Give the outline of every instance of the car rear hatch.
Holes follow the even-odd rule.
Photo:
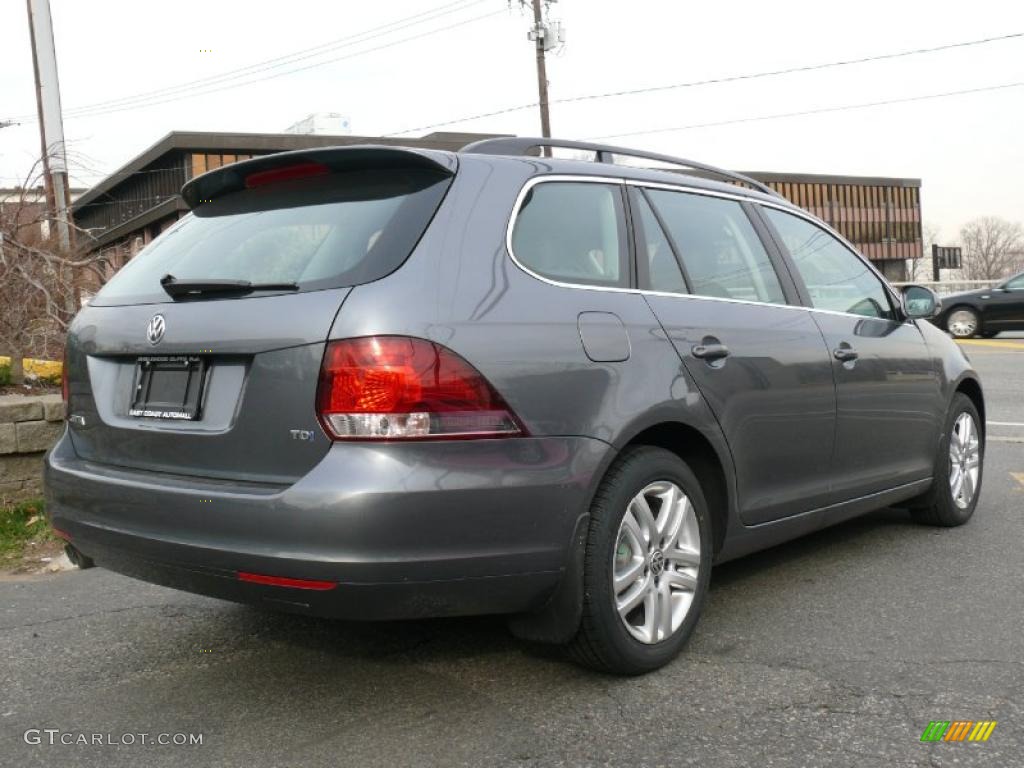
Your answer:
[[[302,476],[321,460],[330,446],[315,413],[316,393],[325,343],[335,317],[352,286],[381,278],[399,268],[415,248],[440,205],[457,169],[454,155],[383,147],[352,147],[283,153],[227,166],[189,181],[181,193],[193,212],[150,244],[112,279],[74,321],[68,340],[68,409],[71,437],[76,454],[83,460],[128,468],[242,482],[287,484]]]

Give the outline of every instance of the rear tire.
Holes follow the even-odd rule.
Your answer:
[[[980,331],[981,327],[980,318],[974,310],[964,306],[952,308],[946,317],[946,329],[954,338],[963,339],[970,338]]]
[[[934,481],[930,491],[909,505],[913,520],[923,524],[944,527],[961,526],[970,519],[977,505],[982,483],[984,443],[980,417],[974,404],[964,393],[956,393],[946,420],[944,434],[940,444],[933,475]]]
[[[640,675],[663,666],[677,655],[695,628],[708,590],[712,553],[712,537],[707,505],[698,479],[677,455],[661,448],[641,446],[626,449],[608,471],[592,503],[584,564],[583,612],[579,630],[568,646],[571,655],[581,664],[601,671],[625,675]]]

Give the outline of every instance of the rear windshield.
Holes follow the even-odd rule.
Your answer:
[[[178,282],[198,280],[240,280],[266,284],[296,283],[301,291],[354,285],[378,279],[397,269],[409,255],[430,222],[452,179],[444,173],[421,169],[338,172],[324,177],[285,182],[233,193],[200,206],[139,253],[103,287],[92,302],[97,305],[161,302],[171,300],[158,281],[170,273]]]

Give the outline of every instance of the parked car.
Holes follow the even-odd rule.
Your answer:
[[[1024,272],[1012,277],[993,287],[952,294],[942,298],[942,310],[932,321],[956,338],[968,338],[979,335],[985,338],[991,338],[1004,331],[1024,331]]]
[[[47,513],[80,560],[181,589],[308,614],[373,620],[468,614],[506,614],[520,637],[567,645],[577,659],[596,668],[633,675],[654,669],[674,658],[692,632],[707,596],[711,566],[888,505],[907,505],[916,520],[937,526],[961,526],[974,513],[981,484],[985,406],[978,376],[958,346],[927,321],[938,305],[933,293],[916,285],[899,294],[836,232],[754,180],[697,163],[644,153],[640,157],[690,167],[690,175],[611,163],[631,151],[567,141],[496,138],[457,153],[371,146],[292,151],[236,163],[194,178],[181,191],[192,212],[145,249],[103,288],[70,327],[65,368],[68,429],[46,459]],[[538,156],[541,144],[594,152],[595,162]]]

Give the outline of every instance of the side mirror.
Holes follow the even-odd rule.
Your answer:
[[[910,319],[930,319],[936,316],[941,308],[941,301],[931,289],[918,285],[910,285],[902,287],[902,308],[905,316]]]

